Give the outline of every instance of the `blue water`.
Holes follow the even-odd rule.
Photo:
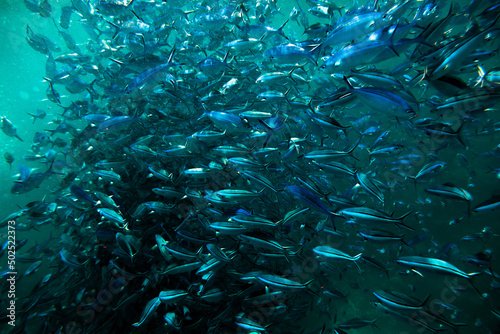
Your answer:
[[[300,296],[306,305],[307,318],[299,320],[308,333],[318,333],[323,323],[338,323],[358,316],[377,320],[378,329],[370,326],[348,331],[355,333],[422,333],[422,328],[394,318],[379,311],[373,305],[373,290],[384,289],[399,290],[423,300],[430,295],[430,300],[448,301],[464,313],[449,321],[468,324],[463,329],[458,326],[458,333],[498,333],[499,323],[490,310],[500,308],[498,288],[491,285],[498,282],[487,269],[466,265],[461,256],[484,252],[492,254],[492,271],[498,270],[499,232],[500,216],[498,211],[481,215],[466,216],[467,203],[437,198],[424,193],[426,183],[418,185],[419,190],[415,193],[413,182],[407,180],[400,186],[394,186],[386,192],[386,212],[418,209],[418,218],[413,218],[409,224],[418,231],[398,230],[408,240],[418,235],[425,235],[426,239],[412,247],[422,256],[435,256],[445,244],[456,243],[460,252],[450,257],[454,264],[468,272],[479,271],[483,272],[477,280],[478,289],[485,293],[484,298],[478,297],[466,281],[425,272],[421,278],[392,262],[398,254],[398,246],[380,246],[376,244],[362,243],[356,237],[357,227],[346,224],[339,229],[349,234],[349,242],[327,240],[336,246],[351,244],[350,254],[356,254],[356,249],[363,248],[365,253],[376,256],[390,266],[390,277],[380,270],[365,266],[361,275],[354,266],[337,272],[325,271],[320,275],[328,275],[333,287],[348,294],[347,300],[332,301],[323,295],[320,299]],[[21,195],[11,195],[11,189],[21,163],[39,172],[47,171],[48,165],[24,160],[22,155],[30,153],[34,133],[56,128],[54,121],[62,118],[62,108],[47,100],[48,83],[44,80],[46,56],[33,50],[25,40],[27,23],[36,32],[53,39],[64,51],[68,52],[51,19],[28,11],[22,1],[0,0],[0,116],[6,116],[15,126],[23,142],[0,133],[1,145],[0,155],[9,152],[16,156],[12,168],[2,160],[0,169],[0,219],[34,201],[54,201],[58,195],[51,192],[58,186],[61,178],[57,176],[48,179],[37,189]],[[500,133],[491,127],[500,121],[497,111],[467,124],[467,150],[455,142],[438,154],[440,159],[449,164],[437,183],[452,182],[473,194],[472,208],[500,191],[500,177],[490,171],[499,167]],[[30,294],[35,284],[48,273],[56,273],[61,262],[57,253],[61,249],[61,236],[68,232],[68,225],[53,221],[31,230],[17,230],[16,240],[27,239],[25,251],[53,237],[52,245],[56,253],[44,255],[42,266],[35,274],[19,280],[16,287],[17,304],[21,315],[22,303],[34,297]],[[46,307],[35,307],[28,313],[29,320],[18,318],[16,322],[19,329],[25,320],[27,333],[41,333]],[[73,20],[69,31],[84,52],[88,37],[77,14],[73,14]],[[267,24],[276,28],[282,24],[295,4],[287,1],[280,1],[277,6],[284,15],[274,15]],[[487,227],[492,228],[492,236],[486,243],[460,241],[464,236],[481,233]],[[61,333],[81,333],[83,327],[74,325],[79,321],[61,319],[59,327]],[[285,34],[298,41],[303,39],[301,26],[291,21],[284,29]],[[71,1],[51,1],[53,16],[57,20],[61,8],[71,5]],[[68,302],[68,307],[74,307],[79,289],[72,287],[71,298],[54,297],[53,304],[59,299]],[[432,152],[435,147],[423,146],[415,138],[413,150],[420,154]],[[59,87],[62,105],[69,105],[76,97]],[[44,110],[48,116],[35,122],[27,113],[38,109]],[[137,322],[147,298],[137,305],[130,323]],[[500,59],[498,55],[483,64],[488,69],[498,66]],[[301,269],[306,272],[300,281],[304,282],[318,274],[316,270]],[[60,293],[59,287],[65,284],[65,275],[55,280],[53,291]],[[2,281],[2,311],[7,306],[6,285]],[[291,329],[282,330],[274,323],[269,333],[286,333]],[[407,131],[399,131],[401,141],[412,142]],[[0,260],[0,268],[3,272],[8,267],[5,254]],[[87,125],[80,119],[72,122],[80,131]],[[23,273],[30,264],[18,262],[18,272]],[[107,283],[102,281],[100,286],[87,287],[94,294]],[[367,160],[367,154],[364,148],[358,156],[364,164]],[[7,228],[0,230],[2,244],[7,238]],[[309,15],[309,23],[326,21]],[[469,291],[452,293],[457,285]],[[417,167],[408,167],[414,173],[424,164],[416,162]],[[352,182],[340,179],[338,183],[344,186]],[[461,161],[458,153],[464,154],[469,161]],[[369,197],[363,196],[368,205],[374,204]],[[308,8],[307,3],[300,1],[301,8]],[[12,330],[9,326],[2,324],[2,330]],[[70,141],[72,136],[66,135],[60,137]],[[119,309],[119,313],[126,315],[127,309]],[[83,81],[92,81],[87,74]],[[317,243],[327,242],[319,237]],[[58,332],[54,325],[50,332]],[[204,333],[205,328],[193,332]],[[68,162],[74,161],[69,153]],[[107,330],[97,329],[96,334]],[[393,67],[392,62],[383,65]],[[79,97],[87,98],[84,92]],[[292,272],[301,270],[293,267]],[[89,250],[96,245],[88,245]],[[492,44],[496,49],[499,43]],[[348,122],[340,120],[341,125]]]

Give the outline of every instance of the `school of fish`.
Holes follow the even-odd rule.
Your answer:
[[[34,284],[28,297],[17,300],[16,327],[2,327],[16,333],[500,333],[500,276],[497,271],[500,215],[500,115],[500,75],[498,48],[500,5],[495,1],[349,1],[344,4],[328,0],[293,1],[291,12],[275,0],[237,1],[71,0],[64,6],[51,0],[23,0],[34,20],[46,20],[56,27],[59,36],[49,36],[32,24],[26,26],[26,43],[46,58],[44,84],[54,113],[35,107],[27,114],[43,127],[33,135],[31,151],[23,156],[6,151],[4,158],[16,175],[10,192],[16,197],[51,184],[45,197],[7,215],[0,223],[3,229],[13,219],[19,231],[51,227],[50,237],[25,250],[25,240],[16,241],[16,260],[28,267],[16,277],[24,281],[47,262],[50,271]],[[6,116],[0,117],[4,140],[30,141]],[[4,242],[0,251],[4,259],[9,243]],[[3,299],[9,286],[2,280]]]

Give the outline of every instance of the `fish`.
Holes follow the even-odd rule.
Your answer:
[[[231,262],[233,259],[229,257],[226,253],[215,245],[215,244],[210,243],[206,245],[206,247],[207,249],[212,256],[218,260],[224,262]]]
[[[330,218],[332,225],[335,230],[335,224],[334,219],[335,213],[329,210],[323,203],[320,199],[316,197],[313,193],[306,189],[302,187],[298,186],[288,186],[284,188],[292,194],[292,195],[296,197],[301,201],[308,207],[314,210],[327,214]]]
[[[383,23],[384,18],[382,13],[372,12],[368,11],[366,12],[352,15],[347,17],[334,28],[326,37],[322,43],[322,48],[333,45],[345,44],[379,28],[380,28]]]
[[[344,260],[351,261],[357,266],[359,271],[361,272],[361,270],[358,265],[356,261],[360,259],[362,255],[362,253],[358,254],[354,256],[351,256],[339,250],[329,246],[318,246],[313,249],[314,253],[318,255],[318,256],[328,260]]]
[[[106,208],[99,208],[97,210],[101,217],[112,223],[114,223],[117,227],[122,228],[126,227],[126,223],[125,219],[121,216],[119,212],[117,212],[114,210]]]
[[[343,322],[339,324],[337,324],[337,328],[341,329],[345,329],[360,328],[367,326],[372,325],[377,328],[379,327],[374,323],[379,319],[369,320],[364,318],[358,317],[356,317]]]
[[[29,276],[36,272],[39,268],[41,266],[42,262],[43,261],[39,260],[31,264],[26,270],[23,275],[23,277]]]
[[[4,116],[0,117],[0,125],[2,130],[4,134],[10,137],[14,137],[23,142],[23,141],[19,135],[18,136],[16,127],[5,117]]]
[[[369,179],[367,175],[363,173],[356,172],[355,174],[356,178],[363,189],[364,189],[371,195],[381,202],[384,203],[384,195],[382,191],[380,189],[373,181]]]
[[[315,59],[314,53],[317,46],[309,51],[297,45],[291,43],[278,45],[264,52],[264,55],[270,59],[271,61],[281,65],[285,64],[288,65],[298,65],[310,62],[316,65],[317,61]]]
[[[388,307],[403,310],[410,310],[414,311],[423,309],[425,304],[429,301],[430,295],[424,301],[420,301],[416,299],[396,291],[391,291],[377,290],[373,292],[373,293],[376,298],[383,304]]]
[[[75,185],[71,185],[70,187],[71,193],[80,199],[88,202],[93,205],[94,205],[98,204],[81,188]]]
[[[498,196],[494,196],[489,199],[477,205],[472,211],[472,212],[478,214],[476,213],[491,212],[497,210],[500,208],[500,197]]]
[[[467,273],[463,271],[451,264],[443,260],[439,259],[432,258],[419,256],[404,256],[399,258],[395,261],[399,264],[416,268],[433,271],[441,273],[458,276],[469,280],[480,273]]]
[[[125,94],[130,93],[137,90],[145,89],[146,85],[153,85],[157,84],[158,76],[159,76],[170,67],[176,65],[172,62],[173,52],[169,57],[168,61],[166,63],[158,65],[147,70],[139,74],[130,84],[126,86],[124,92]]]
[[[359,143],[359,141],[350,148],[344,151],[335,150],[331,149],[324,149],[312,151],[304,155],[304,158],[309,159],[316,161],[328,162],[331,160],[344,157],[346,156],[350,156],[356,159],[352,154],[357,147]]]
[[[77,257],[76,257],[70,252],[66,249],[63,248],[59,253],[59,255],[62,261],[66,264],[74,268],[79,269],[88,270],[85,266],[85,264],[90,260],[88,259],[83,262],[79,262]]]
[[[443,55],[444,59],[434,68],[430,74],[430,78],[436,79],[441,77],[450,72],[455,68],[461,65],[464,57],[478,47],[480,43],[482,43],[484,38],[495,26],[498,18],[490,24],[490,26],[484,29],[478,33],[471,36],[460,39],[452,45],[453,47],[450,46],[450,49],[445,51]]]
[[[354,170],[347,166],[339,162],[333,161],[332,161],[325,163],[321,163],[314,161],[312,162],[322,170],[326,172],[329,172],[333,174],[343,174],[354,177],[356,173],[356,170]]]
[[[275,275],[269,274],[261,274],[257,276],[258,281],[266,285],[279,289],[291,290],[300,289],[305,289],[310,282],[302,284],[292,280]]]
[[[246,201],[250,201],[260,196],[260,194],[264,191],[262,190],[257,193],[250,191],[242,189],[222,189],[214,193],[218,196],[224,201],[235,202],[240,203]]]
[[[5,164],[3,180],[12,193],[3,194],[5,215],[0,222],[5,231],[0,253],[17,262],[16,274],[0,273],[9,281],[1,286],[6,298],[15,299],[18,330],[110,333],[147,332],[216,333],[341,333],[372,325],[382,332],[401,331],[459,332],[466,326],[485,333],[497,331],[498,307],[483,301],[497,297],[498,175],[498,147],[500,89],[496,62],[499,7],[495,2],[378,1],[373,0],[336,3],[320,0],[286,4],[279,1],[237,2],[134,1],[126,0],[56,2],[24,0],[31,21],[27,26],[15,11],[6,12],[8,46],[3,50],[9,62],[5,92],[15,87],[29,87],[30,106],[17,100],[29,97],[23,90],[4,98],[8,106],[3,113],[4,159],[18,173],[10,178]],[[11,274],[31,293],[8,298]],[[29,58],[29,73],[43,73],[43,77],[27,74],[16,67]],[[387,321],[387,314],[402,321]]]
[[[490,85],[496,86],[500,84],[500,68],[493,68],[487,71],[482,67],[478,65],[478,74],[479,76],[475,85],[476,86],[480,85],[481,88],[482,86],[487,84]]]
[[[263,326],[261,325],[257,322],[251,319],[245,318],[243,313],[242,315],[238,315],[235,320],[236,325],[241,328],[248,331],[267,332],[266,328],[269,326]]]
[[[425,189],[426,191],[432,194],[443,197],[453,199],[461,200],[470,202],[473,199],[469,192],[465,189],[459,188],[450,183],[446,183],[442,185],[437,185],[433,187]]]
[[[411,178],[416,181],[416,180],[428,178],[430,176],[434,176],[435,173],[439,171],[443,168],[446,167],[447,163],[443,161],[439,161],[435,162],[430,162],[423,166],[419,171],[414,177],[409,176]]]
[[[137,327],[139,327],[149,322],[153,316],[154,316],[156,311],[161,304],[161,300],[160,297],[156,297],[152,299],[146,304],[146,305],[139,321],[132,324],[132,326]]]
[[[416,112],[408,102],[404,98],[393,92],[380,88],[365,87],[355,88],[351,85],[348,79],[344,75],[344,80],[348,86],[349,92],[351,92],[366,104],[371,106],[380,112],[395,116],[396,118],[407,119],[414,118]]]
[[[9,170],[13,169],[12,168],[12,163],[14,162],[15,158],[13,154],[9,152],[5,152],[4,154],[4,158],[5,160],[9,165]]]
[[[396,235],[390,232],[382,230],[371,230],[367,231],[361,231],[357,232],[366,240],[369,240],[377,242],[392,242],[397,241],[407,245],[404,240],[404,235]]]
[[[461,131],[463,128],[463,123],[455,132],[448,124],[438,123],[434,123],[428,125],[424,127],[425,132],[429,134],[437,137],[437,139],[449,137],[455,137],[464,147],[468,147],[461,136]]]
[[[133,262],[134,257],[139,253],[141,244],[139,240],[132,235],[126,235],[120,232],[118,232],[115,236],[116,241],[119,248],[126,256],[130,258],[131,262]]]
[[[395,218],[380,210],[373,209],[366,207],[348,207],[350,208],[345,208],[338,211],[337,214],[345,217],[349,217],[361,222],[374,223],[392,223],[398,225],[405,225],[401,222],[412,213],[411,211],[403,215],[398,218]]]
[[[11,188],[11,193],[17,195],[27,193],[37,188],[39,188],[42,183],[50,176],[57,173],[54,172],[52,168],[53,166],[53,161],[46,172],[40,173],[30,173],[24,176],[22,174],[20,177]]]
[[[29,113],[26,113],[29,115],[33,117],[33,125],[37,119],[39,119],[41,120],[45,118],[46,114],[46,112],[40,109],[37,109],[33,114]]]
[[[380,147],[376,148],[370,151],[369,152],[369,156],[370,162],[372,161],[374,156],[378,156],[395,155],[400,154],[404,147],[403,145],[392,145],[394,146]]]
[[[174,304],[184,299],[188,294],[188,292],[181,290],[165,290],[160,292],[158,297],[160,301],[161,302],[166,305],[170,304]]]
[[[347,73],[353,68],[376,62],[380,59],[388,59],[394,56],[400,56],[393,43],[391,34],[391,39],[382,41],[372,40],[349,45],[329,56],[323,57],[324,63],[319,69],[329,74],[336,73]],[[389,48],[392,52],[388,54],[385,51]]]

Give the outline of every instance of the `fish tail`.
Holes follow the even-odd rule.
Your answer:
[[[361,253],[357,255],[353,258],[355,260],[353,261],[357,268],[359,273],[360,273],[361,275],[362,271],[357,262],[358,259],[361,258],[362,254]]]
[[[410,248],[410,247],[406,241],[404,239],[404,235],[405,237],[404,233],[401,237],[400,242],[405,246],[409,248]],[[399,257],[399,254],[398,255]]]
[[[414,185],[415,189],[415,191],[419,190],[417,188],[417,180],[415,175],[415,177],[411,176],[408,175],[407,177],[413,180]]]
[[[457,136],[458,141],[467,149],[468,148],[461,135],[461,132],[465,123],[464,121],[460,126],[459,128],[455,133]]]
[[[400,56],[400,55],[396,49],[394,43],[394,36],[396,32],[399,25],[398,23],[396,26],[396,27],[390,37],[388,41],[388,46],[399,58]]]
[[[401,226],[412,231],[415,231],[415,229],[401,222],[397,223],[396,222],[396,226],[400,228],[401,228]]]
[[[289,19],[287,19],[280,28],[277,29],[278,34],[284,37],[288,40],[290,39],[283,33],[283,29],[287,23],[288,23]]]
[[[473,277],[474,278],[478,275],[482,273],[478,272],[475,272],[473,273],[469,273],[468,272],[467,277],[468,275],[467,280],[474,290],[478,293],[481,298],[484,298],[482,294],[475,285],[473,281]]]
[[[54,174],[63,175],[65,174],[54,172],[53,169],[53,165],[55,160],[56,159],[52,160],[48,169],[45,173],[48,174]]]
[[[411,214],[414,212],[412,211],[410,211],[408,212],[400,217],[399,216],[398,220],[402,221]]]
[[[353,86],[351,84],[346,76],[344,74],[343,79],[347,85],[349,90],[354,90]]]
[[[361,136],[355,144],[347,151],[347,155],[351,156],[353,158],[358,161],[360,160],[356,158],[353,154],[354,150],[358,147],[363,137],[362,134]]]
[[[298,67],[296,66],[291,70],[290,70],[287,76],[296,84],[297,84],[297,83],[292,74],[296,69]],[[285,93],[285,98],[289,103],[289,101],[286,94]]]
[[[310,51],[310,52],[312,59],[317,66],[318,64],[317,62],[318,60],[322,50],[322,43],[321,43],[317,45]]]
[[[478,86],[480,83],[480,87],[483,87],[486,74],[486,73],[483,68],[479,65],[478,66],[478,78],[474,87]]]
[[[111,26],[115,29],[115,32],[112,38],[113,40],[119,32],[120,27],[113,23],[105,19],[103,20],[105,21]]]
[[[203,118],[206,117],[208,117],[208,113],[204,105],[202,103],[201,105],[203,109],[203,114],[196,120],[198,121]]]
[[[285,248],[283,251],[283,255],[284,255],[288,263],[290,264],[292,263],[289,258],[287,252]]]

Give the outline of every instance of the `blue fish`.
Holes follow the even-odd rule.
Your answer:
[[[310,191],[302,187],[298,186],[285,186],[285,190],[289,191],[293,196],[297,198],[308,207],[316,211],[321,212],[328,215],[332,224],[333,228],[336,229],[334,219],[335,213],[329,210],[323,203],[319,198]]]

